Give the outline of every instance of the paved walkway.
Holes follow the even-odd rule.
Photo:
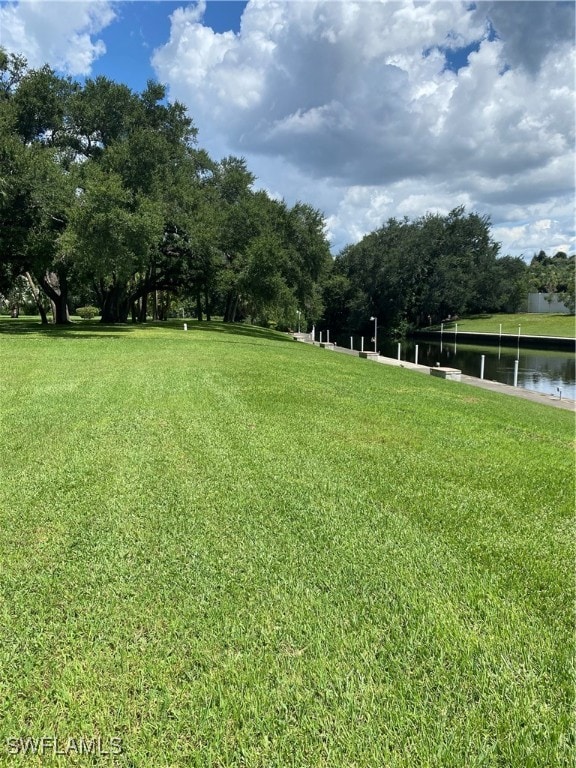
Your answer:
[[[529,390],[519,387],[515,387],[498,382],[461,374],[461,382],[484,389],[529,400],[553,407],[576,412],[576,401],[549,395]],[[430,367],[378,355],[378,357],[371,358],[374,362],[403,368],[430,376]],[[360,352],[333,345],[333,351],[358,357]],[[308,342],[318,346],[319,342]]]

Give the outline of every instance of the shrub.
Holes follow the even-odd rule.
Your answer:
[[[88,319],[88,320],[92,319],[99,314],[99,309],[93,306],[86,306],[84,307],[77,308],[76,313],[78,315],[83,319]]]

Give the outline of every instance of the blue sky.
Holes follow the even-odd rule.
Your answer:
[[[106,55],[96,60],[90,72],[90,76],[103,75],[122,82],[137,91],[144,90],[148,79],[158,79],[150,60],[153,51],[166,42],[170,34],[170,16],[177,9],[187,4],[170,0],[128,0],[114,4],[117,16],[116,21],[101,31],[100,36],[106,47]],[[229,31],[239,32],[242,14],[247,2],[237,2],[233,0],[213,0],[207,2],[204,23],[218,33]]]
[[[0,45],[26,56],[33,67],[46,63],[78,79],[104,74],[140,92],[150,77],[167,85],[169,97],[184,102],[198,130],[199,143],[216,159],[232,154],[245,157],[261,188],[291,204],[303,199],[323,212],[334,253],[392,217],[418,217],[429,211],[444,213],[459,205],[490,217],[502,253],[530,257],[537,251],[576,250],[574,227],[575,68],[574,3],[527,0],[515,2],[436,0],[358,0],[268,0],[191,2],[120,0],[0,0]]]

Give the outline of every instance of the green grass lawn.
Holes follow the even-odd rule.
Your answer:
[[[0,322],[0,612],[0,765],[113,765],[130,767],[239,768],[553,767],[574,764],[571,663],[574,647],[573,512],[573,414],[546,406],[328,352],[259,329],[190,323],[187,334],[176,325],[106,328],[90,323],[63,330],[7,320]],[[100,757],[45,755],[11,756],[17,738],[55,736],[62,751],[81,738],[122,739],[122,754]]]
[[[558,336],[572,338],[576,337],[576,320],[574,315],[560,314],[545,314],[521,313],[519,314],[504,314],[482,315],[466,318],[458,319],[458,331],[464,331],[500,334],[500,325],[502,325],[502,334],[518,334],[518,326],[521,326],[521,334],[525,335],[546,336]],[[454,323],[444,323],[444,329],[454,327]]]

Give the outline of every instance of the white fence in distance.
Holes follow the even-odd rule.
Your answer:
[[[570,311],[563,302],[559,300],[557,294],[551,293],[528,293],[528,313],[567,313]]]

